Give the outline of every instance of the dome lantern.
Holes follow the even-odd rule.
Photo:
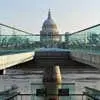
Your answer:
[[[51,19],[51,13],[49,8],[48,15],[48,19]]]

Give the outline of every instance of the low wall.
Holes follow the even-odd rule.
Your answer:
[[[71,58],[74,60],[87,64],[97,68],[100,68],[100,54],[98,54],[92,53],[94,54],[83,52],[71,52]]]

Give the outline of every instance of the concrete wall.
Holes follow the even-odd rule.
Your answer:
[[[83,52],[71,52],[71,58],[74,60],[87,64],[97,68],[100,68],[100,54],[97,54],[93,53],[95,54]]]

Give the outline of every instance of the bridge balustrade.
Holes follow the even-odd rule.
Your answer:
[[[100,53],[100,24],[93,26],[76,32],[74,32],[70,35],[69,36],[69,49],[73,50],[76,51],[74,50],[79,51],[93,53]]]
[[[84,29],[76,32],[74,32],[71,34],[67,34],[51,35],[44,35],[43,33],[42,39],[41,41],[41,36],[40,34],[30,33],[23,30],[18,29],[14,27],[13,27],[3,24],[0,23],[0,54],[4,54],[6,50],[6,53],[13,52],[20,52],[27,51],[36,50],[40,48],[59,48],[67,50],[81,51],[95,53],[99,53],[100,49],[100,24]],[[59,40],[56,39],[60,38],[59,39]]]
[[[0,54],[5,54],[5,52],[7,53],[11,52],[12,53],[22,52],[26,51],[37,50],[39,48],[64,48],[62,49],[68,48],[67,45],[66,38],[65,40],[66,36],[64,34],[54,35],[43,35],[41,39],[41,35],[39,34],[35,34],[27,32],[23,30],[18,29],[14,27],[13,27],[3,24],[0,23]],[[59,39],[59,40],[56,39],[60,38]]]
[[[46,96],[49,96],[53,98],[54,96],[54,100],[96,100],[100,100],[100,94],[96,93],[92,94],[94,93],[91,94],[89,93],[85,90],[84,92],[80,93],[76,93],[75,90],[75,84],[73,83],[64,83],[58,84],[56,85],[61,85],[58,90],[58,94],[47,94],[44,92],[45,88],[43,84],[39,83],[31,83],[31,93],[21,93],[14,91],[10,90],[11,93],[7,93],[7,95],[5,90],[5,94],[0,94],[0,100],[44,100],[48,97]],[[66,91],[60,91],[64,89],[64,90],[68,90]],[[51,90],[54,91],[56,90]],[[56,96],[56,99],[55,98]]]

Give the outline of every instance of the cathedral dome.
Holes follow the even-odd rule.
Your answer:
[[[43,43],[47,43],[51,41],[56,41],[60,41],[61,39],[59,35],[59,33],[57,29],[57,27],[54,21],[51,16],[50,10],[49,10],[47,19],[45,20],[42,26],[42,30],[40,32],[40,41],[45,42]],[[52,47],[53,43],[52,45],[52,42],[50,44],[46,44],[45,47]]]
[[[57,27],[54,21],[51,17],[50,9],[48,13],[48,18],[45,20],[43,24],[42,29],[50,30],[54,31],[52,30],[57,30]]]
[[[54,19],[48,19],[44,21],[43,26],[44,27],[48,27],[57,28],[57,27],[54,21],[52,20]]]

